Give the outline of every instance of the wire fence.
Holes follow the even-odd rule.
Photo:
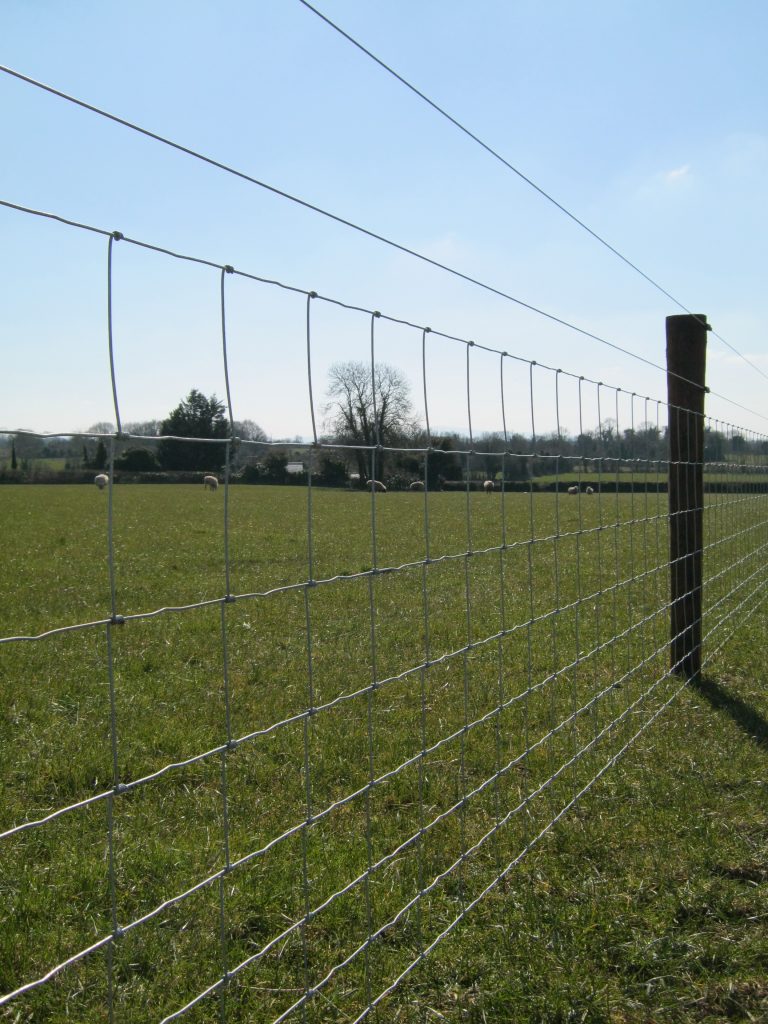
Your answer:
[[[67,1013],[81,1020],[253,1020],[376,1019],[427,959],[494,890],[505,887],[516,867],[666,710],[687,682],[670,658],[670,533],[677,527],[667,499],[668,424],[689,411],[523,357],[200,259],[220,277],[221,347],[229,423],[235,425],[228,361],[226,278],[231,274],[291,293],[304,306],[307,400],[312,436],[289,447],[302,452],[307,479],[299,487],[247,487],[241,466],[278,446],[268,441],[209,440],[221,453],[223,489],[215,498],[189,489],[121,485],[114,462],[134,438],[123,430],[112,304],[113,246],[124,242],[187,261],[192,258],[99,230],[107,238],[109,363],[117,431],[107,437],[109,464],[103,516],[86,511],[101,497],[82,487],[72,514],[62,488],[47,496],[41,522],[73,514],[106,544],[107,558],[59,565],[55,596],[48,576],[29,605],[12,604],[3,616],[0,657],[9,710],[3,785],[10,798],[0,833],[9,895],[0,1008],[22,1020]],[[707,667],[763,602],[768,580],[768,438],[709,418],[705,425],[703,525],[702,664]],[[378,435],[368,443],[323,438],[314,374],[313,317],[318,303],[339,306],[358,316],[377,419],[378,328],[386,320],[410,330],[421,355],[424,431],[397,442]],[[463,349],[464,433],[447,439],[430,427],[431,370],[447,345]],[[318,486],[321,460],[330,456],[366,467],[367,488],[333,489]],[[499,410],[496,432],[475,437],[472,412],[491,403]],[[497,390],[491,395],[479,362],[495,361]]]

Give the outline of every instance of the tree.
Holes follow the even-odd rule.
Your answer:
[[[730,439],[731,443],[731,449],[733,453],[743,453],[746,449],[746,445],[745,438],[741,435],[737,434],[733,434]]]
[[[131,448],[122,453],[115,461],[115,469],[133,472],[151,472],[155,471],[159,468],[157,460],[153,452],[145,448]]]
[[[12,437],[12,442],[15,446],[17,454],[17,458],[22,462],[41,457],[45,454],[44,444],[43,439],[31,432],[24,430],[18,430]]]
[[[11,469],[15,471],[18,467],[18,463],[16,451],[15,441],[12,441]]]
[[[429,452],[427,462],[427,486],[431,490],[440,489],[445,481],[462,479],[463,470],[462,457],[457,450],[464,446],[456,435],[448,435],[441,437],[436,437],[432,439],[433,450]],[[425,438],[423,444],[427,444],[429,440]]]
[[[229,424],[225,416],[225,407],[214,394],[208,398],[194,388],[162,423],[160,429],[162,435],[173,435],[160,442],[158,457],[163,468],[173,470],[215,471],[219,468],[223,460],[223,446],[204,442],[213,439],[224,440],[229,437]],[[196,440],[185,441],[174,438],[191,438]]]
[[[347,470],[344,462],[326,455],[320,461],[320,468],[317,477],[318,483],[328,486],[343,486],[347,481]]]
[[[267,436],[264,430],[256,423],[253,420],[247,419],[242,421],[234,420],[234,426],[235,436],[243,440],[256,441],[267,441]]]
[[[704,431],[704,460],[710,462],[725,462],[726,440],[725,435],[721,432],[705,426]]]
[[[284,484],[286,481],[286,468],[288,459],[286,455],[281,453],[270,453],[264,461],[264,470],[263,475],[268,483],[278,484]]]
[[[104,435],[113,434],[116,429],[114,424],[108,421],[100,421],[91,425],[85,433],[89,435]]]
[[[378,444],[389,446],[395,445],[414,430],[408,382],[399,370],[386,364],[375,364],[372,380],[371,367],[361,362],[350,361],[333,364],[329,371],[328,400],[324,410],[329,428],[337,443],[361,446],[367,450],[357,450],[355,455],[361,479],[382,474],[382,455],[374,455],[373,448]]]
[[[481,468],[484,478],[494,480],[499,477],[505,464],[502,453],[506,450],[506,443],[503,436],[496,432],[482,434],[478,443],[480,449],[484,454],[473,459],[471,464]]]
[[[131,422],[123,424],[123,429],[125,433],[132,435],[152,437],[157,436],[161,433],[161,421],[154,419],[152,420]]]
[[[234,420],[234,436],[245,442],[263,442],[267,440],[267,436],[264,430],[253,420]],[[248,463],[249,458],[253,456],[255,450],[253,445],[243,444],[236,447],[233,453],[233,466],[237,469],[243,469]]]
[[[99,438],[95,455],[92,464],[93,468],[100,470],[104,470],[107,465],[107,452],[106,447],[102,438]]]

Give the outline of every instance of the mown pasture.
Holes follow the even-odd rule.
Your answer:
[[[109,495],[87,487],[5,486],[0,491],[3,531],[0,636],[27,636],[88,622],[101,625],[0,644],[2,832],[127,784],[128,789],[1,840],[0,993],[22,986],[122,926],[126,933],[0,1010],[10,1020],[107,1020],[158,1021],[250,958],[225,987],[187,1012],[185,1020],[274,1020],[313,987],[318,990],[294,1019],[354,1020],[539,834],[680,688],[668,677],[665,495],[412,494],[381,495],[299,488],[231,487],[225,547],[224,494],[190,486],[125,486],[112,491],[112,580],[108,555]],[[683,813],[665,794],[678,752],[691,763],[686,730],[673,724],[697,702],[687,689],[620,763],[381,1005],[380,1019],[645,1020],[660,984],[609,962],[580,984],[563,968],[568,934],[583,958],[615,928],[615,957],[657,918],[655,909],[631,926],[617,922],[617,905],[632,919],[638,880],[663,872],[668,829],[648,794]],[[707,507],[712,622],[728,608],[728,594],[761,564],[750,555],[762,535],[753,504],[717,495]],[[715,664],[747,672],[755,645],[736,640]],[[721,741],[745,778],[754,765],[727,728]],[[623,878],[621,830],[639,846]],[[235,867],[162,911],[161,906],[228,865]],[[605,858],[587,886],[580,872],[598,848]],[[702,765],[694,782],[698,803],[710,800]],[[733,802],[743,815],[755,791],[749,783]],[[714,726],[698,700],[701,736]],[[128,621],[108,627],[114,586],[115,611]],[[137,785],[163,768],[214,751]],[[680,834],[698,829],[693,808]],[[350,963],[324,983],[330,970],[350,956]],[[692,859],[693,840],[673,863]],[[582,1016],[556,1016],[570,1003]],[[353,957],[377,929],[381,937]]]

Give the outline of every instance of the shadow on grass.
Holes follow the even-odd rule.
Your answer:
[[[768,751],[768,721],[750,705],[712,679],[704,677],[691,682],[692,688],[710,703],[714,709],[725,712],[754,742],[764,750]]]

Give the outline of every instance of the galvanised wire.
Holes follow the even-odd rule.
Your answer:
[[[527,794],[524,800],[506,814],[502,822],[491,829],[469,850],[462,849],[462,855],[435,878],[399,911],[396,916],[373,933],[341,963],[334,966],[325,978],[273,1022],[277,1024],[310,1000],[344,967],[348,966],[376,940],[392,927],[426,895],[464,863],[470,855],[487,843],[497,830],[526,808],[534,798],[546,792],[562,774],[595,746],[599,740],[610,734],[619,722],[624,720],[670,673],[666,673],[658,679],[631,705],[622,711],[620,718],[612,721],[547,779],[533,793]],[[465,805],[468,799],[479,794],[495,780],[495,775],[484,781],[473,793],[467,795],[432,821],[428,827],[433,827]],[[260,959],[273,947],[276,941],[283,941],[301,922],[295,923],[251,957],[241,963],[233,974]],[[556,816],[533,840],[528,843],[512,864],[516,864],[551,828],[573,804],[573,799]],[[164,1019],[163,1024],[175,1019],[199,1003],[201,999],[217,989],[223,979],[197,997],[176,1013]],[[313,917],[360,882],[364,876],[363,874],[327,899],[324,904],[312,911]],[[375,866],[376,870],[398,855],[421,834],[417,832],[390,854],[381,859]],[[441,934],[414,962],[413,967],[444,937],[445,933]],[[578,800],[603,773],[598,773],[592,781],[576,796]],[[506,773],[519,762],[519,758],[504,767],[500,773]],[[371,1010],[392,987],[384,991],[367,1009]],[[455,923],[463,919],[470,907],[466,907],[459,916]],[[547,737],[542,737],[531,749],[540,746]],[[608,767],[617,760],[615,755],[608,761]],[[502,879],[497,878],[484,894]],[[557,729],[563,729],[569,722],[565,721]],[[531,752],[527,749],[520,757],[525,757]],[[632,738],[636,738],[644,731],[644,727]],[[655,713],[651,720],[655,719],[663,708]],[[677,690],[664,707],[678,694]],[[357,1019],[364,1019],[366,1011]],[[471,906],[477,905],[477,898]],[[603,693],[592,699],[597,700]]]
[[[229,268],[229,272],[249,280],[313,298],[349,310],[371,315],[378,311],[319,294],[315,291],[237,269],[228,264],[177,252],[166,247],[131,238],[119,231],[115,232],[89,225],[55,214],[0,199],[0,206],[33,216],[48,219],[61,224],[123,241],[129,244],[179,260],[213,268],[221,271]],[[524,357],[416,323],[396,316],[379,313],[381,317],[391,323],[433,333],[437,337],[467,345],[471,344],[484,351],[526,364],[530,361]],[[560,325],[587,335],[593,339],[632,356],[667,374],[666,368],[661,366],[564,321],[531,307],[533,311]],[[707,393],[768,422],[768,416],[745,406],[741,403],[708,387]],[[561,369],[563,374],[572,378],[598,383],[585,376]],[[676,378],[698,388],[698,384],[677,373],[670,373]],[[0,426],[0,433],[14,433],[14,429],[5,429]],[[540,363],[543,368],[552,370],[557,369]],[[60,436],[60,434],[43,434],[42,436]],[[79,435],[79,431],[63,431]]]
[[[215,875],[203,880],[173,899],[166,901],[152,912],[139,919],[122,929],[118,928],[115,933],[104,937],[50,970],[43,976],[35,981],[25,984],[13,992],[0,996],[0,1006],[17,997],[28,992],[50,980],[62,971],[83,959],[87,956],[103,948],[134,928],[150,920],[171,906],[199,891],[221,876],[221,872],[217,872]],[[163,1024],[181,1016],[208,995],[219,990],[223,984],[228,984],[237,973],[258,959],[293,932],[300,926],[301,922],[294,922],[289,928],[275,937],[258,953],[244,961],[216,983],[205,990],[174,1014],[164,1019]],[[540,838],[547,833],[562,816],[605,772],[601,770],[590,782],[563,810],[556,819],[549,823],[536,839],[529,842],[514,861],[509,866],[509,870],[516,865],[535,843]],[[533,798],[552,784],[555,779],[551,778],[540,786],[539,792],[527,794],[522,803],[512,811],[508,812],[501,825],[507,823],[512,816],[527,806]],[[383,864],[397,856],[412,842],[423,834],[421,830],[378,863]],[[576,756],[581,757],[601,738],[603,734],[611,729],[615,723],[611,722],[602,733],[592,739],[589,744]],[[332,896],[321,905],[311,912],[313,917],[339,896],[348,891],[348,887]],[[436,825],[439,821],[455,812],[457,804],[446,812],[425,826],[425,830]],[[660,714],[685,686],[684,685],[658,710],[646,726]],[[395,923],[410,907],[413,901],[410,902],[386,928]],[[529,754],[535,747],[541,745],[542,739],[526,750],[525,755]],[[618,759],[615,754],[605,767],[605,771]],[[647,692],[651,692],[655,687],[667,677],[663,676],[659,681],[658,679]],[[634,739],[644,730],[640,730],[622,750],[623,753]],[[626,709],[622,714],[624,718],[631,712],[632,706]],[[500,876],[491,885],[488,891],[501,881]],[[434,948],[440,937],[427,948]],[[513,766],[515,762],[511,762],[502,772]],[[354,886],[361,879],[357,879],[349,885]],[[418,898],[422,897],[427,890],[420,892]],[[495,776],[482,785],[494,781]],[[472,906],[476,905],[477,899],[473,901]],[[437,880],[428,888],[433,888]],[[231,866],[235,868],[240,861]],[[303,822],[298,828],[305,827]],[[563,766],[563,770],[572,763]],[[422,959],[427,951],[418,959]]]
[[[228,975],[228,924],[226,900],[226,881],[231,868],[229,821],[229,790],[227,757],[230,750],[234,749],[231,716],[231,689],[229,673],[229,646],[227,616],[228,607],[233,601],[231,593],[230,542],[230,524],[229,503],[232,443],[228,441],[226,445],[224,491],[223,525],[225,598],[220,605],[221,644],[222,652],[222,684],[224,700],[224,722],[226,741],[220,754],[221,761],[220,768],[222,827],[221,848],[223,867],[218,886],[219,916],[220,964],[223,978]],[[224,272],[222,272],[221,285],[223,354],[231,430],[234,437],[234,426],[226,361],[226,339],[224,313]],[[220,991],[219,1014],[222,1024],[227,1024],[226,986]]]
[[[187,898],[231,871],[268,852],[281,842],[299,833],[313,823],[329,816],[332,812],[400,773],[427,755],[434,753],[464,735],[490,721],[517,702],[529,699],[532,694],[546,689],[551,682],[574,666],[575,662],[559,669],[535,684],[529,683],[526,689],[506,701],[504,705],[494,708],[481,718],[461,727],[451,734],[442,737],[433,744],[378,778],[317,812],[309,812],[306,820],[298,823],[262,847],[245,855],[174,898],[164,901],[151,911],[128,925],[116,928],[114,937],[119,938],[141,924],[146,923],[180,901]],[[524,763],[531,753],[561,731],[575,718],[587,712],[615,688],[616,683],[612,682],[564,720],[557,724],[536,741],[527,740],[524,751],[503,769],[504,773],[517,764]],[[578,661],[585,662],[640,627],[650,618],[666,614],[667,608],[655,609],[647,619],[631,625],[619,637],[612,637],[593,650],[579,657]],[[159,778],[168,769],[164,769],[150,777],[123,784],[101,794],[101,798],[110,798],[116,794],[126,793],[149,780]],[[315,707],[310,691],[310,706],[307,713],[300,716],[306,725],[313,716],[336,703]],[[97,945],[85,948],[78,957],[68,959],[59,966],[58,971],[101,947]],[[222,753],[229,748],[225,745],[190,760],[184,764],[194,763],[201,758]],[[28,823],[22,827],[3,834],[1,839],[34,824]],[[263,735],[286,723],[284,721],[259,732]],[[74,810],[93,802],[91,798],[66,810]],[[431,661],[427,667],[432,668],[446,659],[442,657]],[[492,637],[476,643],[475,648],[496,639]],[[370,686],[357,691],[354,697],[369,692]],[[465,805],[466,800],[456,803],[456,808]],[[38,824],[52,820],[54,816],[49,816]],[[53,976],[48,973],[38,984]],[[486,780],[479,792],[492,780]],[[311,650],[311,632],[308,631],[309,642]],[[26,986],[18,992],[29,990],[30,986]],[[463,648],[453,656],[466,652]],[[379,689],[387,681],[378,682]],[[239,741],[231,741],[230,749]],[[309,778],[305,762],[305,777]],[[412,674],[412,669],[402,675]],[[626,676],[617,681],[622,683]],[[633,673],[641,666],[635,666]]]
[[[230,1019],[229,989],[236,978],[294,935],[300,938],[303,962],[303,993],[273,1021],[306,1014],[314,998],[324,997],[333,980],[362,956],[365,1005],[355,1011],[360,1021],[373,1012],[584,795],[675,698],[680,686],[657,707],[651,699],[673,681],[674,666],[664,666],[670,645],[666,633],[670,604],[663,587],[672,564],[663,550],[662,533],[676,523],[663,509],[657,486],[655,511],[650,509],[647,477],[641,511],[632,491],[626,518],[617,494],[623,468],[632,482],[651,462],[635,451],[635,399],[643,399],[646,424],[650,399],[513,356],[527,373],[531,444],[527,454],[475,451],[472,421],[471,343],[465,341],[468,445],[445,450],[462,456],[467,471],[464,486],[465,550],[433,555],[430,461],[444,449],[383,447],[379,431],[372,446],[307,444],[307,580],[244,594],[232,593],[230,505],[233,441],[218,442],[224,449],[223,597],[122,615],[117,593],[112,500],[115,448],[127,435],[111,434],[107,532],[110,615],[104,619],[50,630],[33,637],[0,637],[1,644],[63,636],[77,629],[104,629],[107,648],[112,787],[1,833],[4,840],[105,800],[111,932],[0,999],[0,1005],[27,994],[99,950],[106,952],[108,1016],[113,1020],[119,985],[112,957],[119,941],[205,889],[218,888],[218,978],[164,1020],[177,1019],[215,993],[221,1022]],[[113,632],[137,621],[217,605],[220,609],[224,743],[123,784],[120,777],[118,736],[130,726],[117,704],[112,646]],[[217,757],[221,765],[221,867],[121,926],[118,917],[113,811],[123,795],[186,766]],[[422,457],[424,557],[395,566],[379,562],[378,492],[370,487],[371,570],[314,579],[314,455],[323,447],[366,452],[374,480],[385,456],[405,452]],[[228,605],[241,600],[263,600],[294,591],[304,599],[307,685],[306,708],[238,737],[232,735]],[[739,462],[720,463],[737,495],[722,493],[702,506],[709,535],[698,540],[706,559],[734,551],[726,566],[705,574],[704,591],[717,595],[705,604],[706,641],[757,611],[766,591],[765,499],[745,475],[761,466],[751,448]],[[230,841],[228,756],[241,745],[293,724],[302,725],[305,816],[233,860]],[[227,885],[243,868],[295,836],[301,840],[303,911],[253,954],[236,964],[230,948]],[[370,681],[319,703],[315,698],[312,598],[317,589],[364,579],[368,585]],[[355,700],[365,700],[367,781],[317,808],[312,789],[312,736],[317,718]],[[313,906],[307,846],[313,827],[358,800],[365,806],[366,868]],[[424,659],[383,677],[378,669],[379,586],[382,579],[412,573],[420,575]],[[483,506],[474,503],[469,480],[478,460],[488,455],[527,466],[528,537],[510,540],[507,530],[508,493],[502,471],[500,542],[476,548],[474,534]],[[410,679],[418,683],[419,728],[412,754],[378,771],[374,712],[391,686]],[[411,770],[417,771],[418,828],[378,858],[374,856],[372,794]],[[367,936],[335,964],[315,965],[310,924],[326,910],[356,889],[363,893]],[[453,650],[434,650],[430,588],[437,567],[462,563],[466,641]],[[599,430],[597,455],[562,452],[560,380],[569,376],[577,382],[580,437],[584,435],[583,384],[594,386]],[[382,925],[374,920],[372,877],[407,854],[416,858],[417,891]],[[418,954],[379,991],[372,963],[377,942],[414,912]],[[438,667],[460,664],[460,721],[430,742],[427,731],[433,714],[426,689]],[[498,558],[499,618],[497,630],[477,632],[475,604],[481,592],[470,570],[478,558]],[[425,770],[434,754],[458,750],[458,798],[448,806],[427,807]],[[528,615],[510,621],[505,601],[505,571],[517,552],[527,560]],[[429,880],[426,840],[452,819],[458,822],[460,853]],[[446,928],[431,934],[424,901],[450,880],[456,882],[461,911]],[[495,698],[471,715],[471,702],[477,695],[469,658],[486,649],[496,651]],[[620,437],[620,394],[629,400],[630,451],[611,453],[602,427],[603,392],[612,393],[616,432]],[[544,404],[535,383],[542,373],[554,384],[557,451],[540,450],[536,413]],[[564,459],[578,460],[577,529],[562,530],[560,485]],[[612,469],[616,494],[613,503],[597,488],[596,527],[584,524],[583,467],[593,466],[603,482]],[[535,486],[534,458],[554,469],[554,532],[539,528],[541,505]],[[493,769],[479,781],[469,776],[469,742],[492,726]],[[523,710],[522,745],[511,758],[504,758],[502,721],[517,706]],[[478,837],[470,836],[469,813],[486,793],[493,799],[492,825]],[[552,548],[554,607],[539,607],[545,592],[533,561]],[[492,881],[473,895],[469,862],[484,853],[494,865]],[[220,269],[222,344],[230,423],[234,423],[229,387],[224,283],[227,266]],[[564,599],[565,546],[572,539],[576,550],[575,599]],[[517,635],[524,639],[527,655],[522,666],[506,671],[504,642]],[[590,567],[584,546],[593,541],[597,555],[597,586],[585,586],[583,576]],[[372,388],[376,396],[376,311],[369,311]],[[309,400],[314,415],[311,372],[310,294],[302,291],[307,303],[307,365]],[[566,658],[562,625],[570,615],[575,620],[575,656]],[[574,768],[597,755],[605,759],[582,786]],[[507,825],[519,818],[524,839],[511,860]],[[542,627],[549,632],[547,668],[534,670]],[[429,424],[426,342],[427,329],[421,329],[425,416]],[[503,438],[509,443],[504,399],[504,353],[499,353]],[[519,801],[505,806],[502,785],[519,778]],[[591,645],[582,651],[583,633],[592,616],[596,627]],[[547,759],[544,779],[531,769],[538,751]],[[627,536],[628,566],[625,572],[619,556],[619,537]],[[643,542],[642,570],[636,563],[635,536],[640,529]],[[613,537],[613,559],[602,557],[605,531]],[[531,707],[542,697],[548,714],[537,722]],[[601,683],[578,696],[574,679]],[[657,400],[656,429],[660,436],[660,409],[681,415]],[[648,530],[656,533],[655,557],[649,557]],[[739,428],[724,426],[731,449]],[[578,733],[581,721],[590,721],[589,739]],[[607,601],[611,611],[607,632],[601,607]],[[546,800],[543,827],[533,816]],[[643,725],[625,740],[625,732],[643,718]],[[562,793],[572,775],[577,789]],[[760,435],[742,434],[753,447]],[[620,602],[628,624],[618,622]],[[107,289],[112,296],[111,255]],[[570,686],[570,699],[561,703],[561,694]],[[690,452],[678,465],[692,465]],[[729,633],[708,658],[726,645]],[[108,336],[112,354],[111,306]],[[652,685],[643,677],[656,671]]]
[[[251,740],[269,735],[278,729],[311,718],[314,714],[332,709],[369,693],[373,687],[380,689],[422,671],[464,656],[470,651],[513,635],[520,630],[530,631],[532,627],[548,622],[555,616],[580,607],[632,584],[633,579],[628,578],[592,592],[576,601],[537,615],[521,622],[405,670],[398,674],[338,696],[327,702],[243,735],[188,759],[169,763],[158,770],[128,783],[120,783],[119,792],[128,792],[162,777],[172,771],[182,769],[204,760],[218,756],[227,748],[234,749]],[[49,823],[64,814],[80,809],[111,796],[112,790],[105,791],[62,808],[40,819],[29,821],[0,833],[0,839]],[[626,630],[614,635],[567,666],[573,668],[594,654],[607,649],[628,634]],[[711,577],[712,582],[733,572],[733,567],[761,553],[767,545],[761,545],[754,554],[750,553]],[[429,559],[422,563],[411,563],[415,566],[436,564],[447,559],[466,558],[466,553]],[[667,575],[673,562],[669,561],[650,570],[649,576]],[[290,589],[301,589],[306,593],[307,585],[296,588],[280,588],[260,596],[268,596]],[[662,603],[654,614],[665,614],[669,607],[669,603]],[[531,685],[526,693],[535,691],[553,677],[546,677],[542,684]],[[349,579],[349,577],[336,577],[329,581],[313,581],[313,587],[325,582]],[[535,540],[524,544],[530,551],[532,544],[542,542]],[[177,610],[192,610],[199,605],[191,605]],[[370,571],[357,575],[370,577],[375,574]],[[486,550],[492,552],[505,550],[500,547]],[[227,604],[223,599],[209,604]],[[143,616],[125,616],[125,621]],[[634,580],[642,579],[645,574],[639,574]],[[112,625],[111,620],[104,620],[103,624]],[[639,620],[638,626],[649,619]],[[507,551],[515,545],[507,545]]]
[[[311,902],[308,853],[309,831],[312,824],[322,816],[315,814],[313,786],[312,759],[310,750],[313,728],[313,720],[317,712],[314,679],[314,665],[310,589],[308,585],[303,592],[305,628],[307,679],[307,712],[302,721],[302,744],[305,806],[306,816],[300,827],[301,847],[301,882],[305,916],[300,926],[300,935],[304,983],[305,991],[310,987],[310,947],[307,930],[310,919],[310,908]],[[313,530],[312,474],[310,465],[307,492],[307,572],[310,585],[314,582],[314,553]],[[308,318],[307,342],[308,368],[311,362],[309,324]]]
[[[702,667],[713,661],[734,635],[749,618],[754,613],[759,610],[768,593],[768,582],[764,578],[758,588],[754,589],[727,613],[722,617],[714,628],[704,635],[704,639],[708,639],[724,624],[737,617],[749,601],[758,597],[753,606],[743,617],[738,618],[733,628],[725,636],[717,647],[708,647],[702,659]],[[762,572],[757,569],[749,578],[741,583],[736,589],[740,589]]]
[[[274,848],[278,843],[300,831],[306,832],[306,828],[363,793],[370,787],[365,786],[321,811],[308,817],[307,821],[299,823],[260,849],[232,863],[175,897],[165,901],[153,910],[121,928],[116,928],[113,934],[105,937],[61,963],[41,977],[0,998],[0,1005],[41,985],[68,967],[156,917],[172,906],[188,898],[219,879],[225,874]],[[526,744],[525,750],[518,757],[503,768],[500,774],[505,774],[512,768],[524,761],[538,748],[570,724],[573,716],[569,716],[537,740]],[[377,779],[377,785],[394,776],[425,753],[431,753],[467,732],[464,726],[451,736],[444,737],[425,752],[421,752],[413,758]],[[494,774],[472,793],[463,798],[443,815],[439,815],[416,834],[413,840],[427,830],[433,827],[460,808],[466,806],[467,799],[481,792],[496,779]],[[636,702],[615,718],[583,748],[578,757],[582,756],[617,725],[625,719],[638,702]],[[629,677],[625,675],[608,686],[594,696],[576,712],[577,716],[584,714]],[[547,780],[539,790],[528,795],[521,806],[525,806],[540,792],[546,792],[552,784],[573,761],[571,761]],[[302,926],[300,921],[295,923],[265,947],[257,957],[262,956],[277,943]],[[251,957],[239,967],[229,972],[223,981],[229,982],[238,971],[256,960]],[[501,712],[503,708],[496,708],[483,719],[471,724],[469,728],[481,724],[492,716]],[[657,687],[670,673],[665,673],[643,696],[642,700]],[[330,903],[327,903],[307,915],[307,921]],[[666,644],[648,659],[649,664],[657,654],[666,651]],[[220,989],[219,983],[204,993],[209,994]],[[652,612],[654,616],[665,613],[665,608]],[[643,667],[642,663],[632,668],[633,674]],[[534,689],[542,689],[546,684],[547,680],[537,685]],[[522,696],[529,696],[534,688],[529,687]],[[388,862],[389,856],[377,863],[376,867]],[[339,891],[338,896],[350,891],[348,887]],[[462,863],[465,857],[461,857],[457,863]],[[400,848],[390,856],[399,854]],[[196,1000],[184,1009],[196,1004]],[[521,699],[515,696],[512,701]],[[174,1015],[166,1020],[175,1019]]]
[[[485,889],[481,891],[453,922],[435,937],[428,947],[378,996],[376,1001],[362,1012],[355,1020],[355,1024],[364,1019],[372,1009],[395,989],[419,964],[427,954],[437,947],[488,894],[493,891],[536,845],[544,836],[548,834],[570,809],[584,797],[610,768],[614,767],[630,747],[674,700],[685,687],[684,683],[625,744],[558,813],[545,827],[541,832],[525,845],[520,852],[506,867]],[[508,815],[502,825],[508,820]]]
[[[107,316],[109,360],[115,418],[118,436],[122,433],[116,379],[114,356],[113,327],[113,261],[112,256],[113,242],[122,238],[120,232],[113,232],[109,234],[107,260]]]
[[[595,231],[502,155],[390,66],[306,0],[298,1],[419,98],[541,196],[658,291],[686,313],[695,317],[687,307]],[[719,334],[713,332],[716,337],[752,369],[768,379],[768,375]]]
[[[230,265],[226,265],[221,269],[220,282],[220,304],[223,371],[224,375],[227,411],[230,425],[230,435],[233,439],[236,433],[235,429],[231,393],[227,346],[226,319],[225,279],[227,274],[233,274],[234,270]],[[227,462],[229,455],[229,448],[227,454]]]
[[[503,299],[557,324],[663,372],[664,368],[633,351],[568,322],[478,278],[452,267],[394,240],[301,198],[222,162],[158,134],[5,66],[0,64],[1,72],[67,101],[215,168],[267,191],[285,200],[317,214],[397,251],[403,253],[491,294]],[[10,208],[22,209],[15,204],[7,203]]]
[[[324,988],[340,970],[349,965],[363,952],[397,923],[422,899],[453,873],[459,871],[469,857],[480,850],[496,833],[499,828],[496,824],[466,851],[462,846],[462,853],[450,866],[436,876],[428,886],[404,905],[393,918],[374,932],[344,960],[333,967],[318,985],[273,1020],[273,1024],[279,1024],[304,1005]],[[531,800],[550,789],[559,777],[586,754],[595,744],[594,738],[564,764],[533,793],[506,814],[501,824],[505,825],[517,814],[524,810]],[[465,906],[449,928],[440,933],[426,949],[411,963],[411,969],[421,962],[424,956],[438,945],[482,898],[502,880],[498,876],[474,901]],[[524,849],[502,873],[502,877],[548,832],[573,803],[569,802],[535,838]],[[380,993],[374,1001],[368,1005],[356,1019],[360,1021],[394,989],[408,970]],[[640,698],[627,708],[600,733],[598,739],[611,733],[616,726],[627,717],[640,702]],[[670,673],[666,673],[646,691],[651,693]],[[580,798],[601,775],[599,774],[576,797]],[[166,1024],[175,1017],[166,1017],[162,1024]],[[608,764],[616,763],[612,757]],[[633,738],[643,733],[643,728]],[[184,1008],[190,1008],[193,1003]]]
[[[311,307],[312,299],[317,297],[316,293],[310,291],[306,298],[306,342],[307,364],[308,392],[308,398],[311,417],[313,439],[315,446],[318,442],[318,437],[316,424],[315,407],[312,380],[311,337]]]

